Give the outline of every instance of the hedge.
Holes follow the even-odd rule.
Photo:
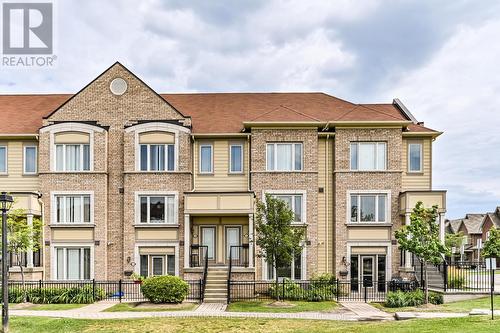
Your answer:
[[[180,278],[175,276],[165,275],[167,276],[155,276],[146,278],[142,284],[141,289],[144,296],[152,303],[180,303],[187,297],[189,290],[189,284]]]

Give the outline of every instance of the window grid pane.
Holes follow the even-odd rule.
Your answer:
[[[295,159],[294,164],[296,172],[297,171],[302,170],[302,144],[295,144]]]
[[[6,147],[0,147],[0,172],[5,173],[7,170],[7,151]]]
[[[88,145],[83,145],[83,170],[88,171],[90,170],[90,146]]]
[[[164,223],[165,221],[165,198],[163,197],[150,197],[150,223]]]
[[[376,196],[366,196],[364,195],[360,197],[361,212],[360,219],[363,222],[374,222],[375,220],[376,200]]]
[[[140,170],[143,171],[147,171],[148,169],[148,146],[146,145],[141,145],[140,148]]]
[[[386,196],[384,195],[379,195],[378,198],[378,222],[385,222],[386,218],[385,219],[386,213]]]
[[[275,150],[275,145],[273,144],[267,144],[267,169],[268,171],[272,171],[275,170],[275,162],[274,164],[275,158],[274,154]]]
[[[358,144],[356,143],[351,143],[350,156],[350,160],[351,170],[357,170],[358,168]]]
[[[63,145],[56,145],[56,171],[63,171],[64,169],[64,149]]]
[[[201,172],[210,173],[212,172],[212,164],[211,166],[212,158],[212,147],[210,146],[201,146]]]
[[[292,169],[292,145],[290,144],[277,144],[276,152],[277,170],[280,171],[291,171]]]
[[[36,171],[36,147],[25,147],[25,152],[24,169],[25,173],[35,173]],[[0,150],[0,173],[1,171],[1,152]]]
[[[175,146],[173,145],[168,145],[167,151],[168,155],[167,168],[168,171],[174,171],[175,165]]]
[[[409,147],[409,162],[410,166],[409,167],[409,171],[421,171],[421,152],[422,154],[421,144],[410,144]]]
[[[242,147],[239,145],[234,145],[232,146],[231,147],[231,159],[230,163],[231,163],[230,171],[233,172],[242,172],[242,162],[241,164],[242,158]]]
[[[377,170],[386,170],[386,144],[384,143],[378,143],[377,146]]]
[[[359,211],[358,204],[358,196],[356,195],[351,195],[350,199],[351,201],[351,222],[357,222],[358,220],[358,215]]]

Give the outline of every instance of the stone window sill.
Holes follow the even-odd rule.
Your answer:
[[[369,223],[371,222],[365,223],[357,223],[352,222],[354,223],[346,223],[347,226],[352,227],[359,227],[357,226],[364,227],[370,226],[383,227],[392,227],[392,224],[390,223],[374,223],[376,222]]]
[[[136,227],[153,228],[178,228],[179,226],[179,224],[172,224],[160,223],[156,224],[146,223],[139,224],[137,223],[132,226]]]
[[[49,227],[54,228],[94,228],[95,226],[96,225],[92,223],[78,224],[71,224],[67,223],[65,224],[62,223],[58,224],[49,224]]]

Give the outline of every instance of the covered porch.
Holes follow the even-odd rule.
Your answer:
[[[228,267],[229,266],[253,269],[254,265],[254,255],[253,232],[254,228],[253,217],[253,204],[254,196],[253,192],[237,192],[233,193],[185,193],[184,245],[184,271],[195,271],[202,268],[207,261],[208,266]]]

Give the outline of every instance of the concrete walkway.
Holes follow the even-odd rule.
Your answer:
[[[195,311],[209,315],[210,314],[218,314],[226,311],[227,305],[222,303],[202,303]]]
[[[357,316],[361,318],[366,318],[363,320],[391,320],[395,318],[392,315],[378,309],[367,303],[361,302],[341,302],[340,304],[350,311],[357,315]]]
[[[72,309],[66,311],[79,312],[88,312],[86,313],[100,312],[105,310],[119,303],[108,301],[100,301],[95,303],[84,306],[84,307]]]

